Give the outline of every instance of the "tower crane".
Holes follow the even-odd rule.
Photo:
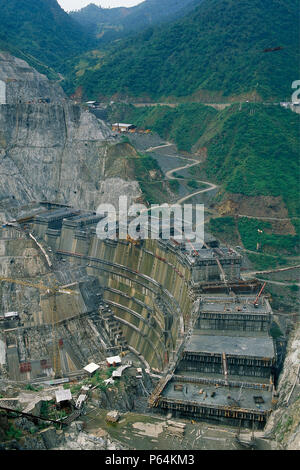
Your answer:
[[[259,303],[258,302],[261,295],[266,285],[266,282],[265,282],[262,287],[255,300],[253,304],[254,304],[254,307],[257,308],[259,307]]]
[[[42,283],[36,283],[38,284],[28,282],[23,280],[0,276],[0,282],[6,282],[20,285],[28,287],[36,288],[40,290],[45,291],[45,293],[58,293],[71,295],[78,294],[78,292],[66,289],[62,287],[56,286],[50,287],[46,286]]]

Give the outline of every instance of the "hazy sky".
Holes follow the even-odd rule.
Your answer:
[[[91,3],[101,6],[104,8],[113,7],[123,6],[130,7],[139,4],[144,0],[58,0],[58,2],[63,9],[67,11],[77,10],[86,6]]]

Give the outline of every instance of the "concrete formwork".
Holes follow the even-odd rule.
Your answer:
[[[226,248],[198,250],[198,256],[187,253],[176,242],[159,240],[144,240],[136,245],[124,240],[99,240],[96,234],[97,215],[91,213],[83,214],[68,208],[59,208],[37,216],[34,221],[34,231],[46,240],[59,256],[65,258],[78,268],[85,266],[88,274],[96,277],[104,290],[103,298],[113,313],[113,321],[118,321],[118,333],[132,350],[137,351],[153,369],[168,371],[169,377],[158,391],[155,399],[150,400],[152,406],[184,415],[208,419],[242,421],[247,425],[253,420],[262,426],[270,410],[271,390],[261,388],[263,408],[253,407],[253,388],[247,385],[257,377],[262,382],[272,377],[272,369],[276,360],[276,353],[268,332],[272,314],[267,301],[260,303],[258,309],[254,309],[251,298],[228,296],[224,299],[200,298],[197,292],[201,285],[226,278],[229,283],[239,283],[241,256]],[[73,353],[73,361],[80,363],[86,359],[84,353],[69,336],[66,341],[65,351],[60,358],[66,367]],[[244,398],[239,400],[234,391],[230,396],[234,403],[227,403],[229,389],[234,388],[232,376],[239,377],[245,389]],[[83,304],[74,306],[77,318],[88,313],[88,303],[83,297]],[[108,329],[105,334],[110,335],[113,326],[100,311],[99,318]],[[64,312],[70,310],[61,305],[61,322],[72,321]],[[217,374],[218,379],[211,383],[204,378],[205,374]],[[186,377],[171,379],[175,369]],[[198,387],[207,387],[205,400]],[[177,393],[183,383],[182,391],[187,390],[185,396]],[[198,374],[197,380],[191,377],[194,372]],[[175,394],[174,385],[180,385]],[[50,316],[42,321],[50,322]],[[214,394],[214,387],[220,390]],[[199,303],[198,310],[193,307]]]
[[[257,307],[254,306],[256,296],[236,296],[233,303],[232,298],[220,296],[211,297],[205,296],[200,304],[199,311],[199,316],[195,326],[200,329],[229,330],[252,331],[268,331],[270,327],[272,316],[271,308],[266,298],[261,299]]]

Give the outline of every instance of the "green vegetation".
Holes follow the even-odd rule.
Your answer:
[[[71,12],[70,16],[84,27],[87,31],[91,31],[96,36],[103,42],[111,41],[117,38],[123,37],[131,32],[141,30],[151,25],[167,21],[185,13],[187,5],[200,3],[203,0],[182,0],[178,1],[170,0],[148,0],[126,10],[122,7],[109,9],[99,7],[94,4],[90,4],[86,7],[78,11]]]
[[[253,251],[257,251],[257,243],[259,243],[259,251],[271,254],[272,253],[278,255],[279,253],[292,254],[296,254],[299,246],[299,240],[298,236],[282,235],[271,233],[272,227],[271,223],[261,221],[256,219],[240,218],[238,223],[238,227],[242,241],[246,249]]]
[[[11,440],[14,439],[18,440],[22,437],[22,433],[21,430],[16,429],[14,425],[11,424],[9,428],[6,432],[6,436],[7,440]]]
[[[163,176],[159,165],[156,160],[149,155],[140,155],[139,158],[133,159],[135,179],[138,181],[146,200],[150,204],[156,204],[168,201],[169,197],[168,193],[169,183],[162,182]]]
[[[184,179],[184,176],[180,174],[179,175],[176,171],[175,173],[174,171],[173,176],[177,178]]]
[[[135,163],[136,173],[137,176],[144,176],[146,172],[153,171],[160,171],[160,169],[159,165],[156,160],[149,155],[140,155],[140,157],[136,159]]]
[[[273,323],[270,329],[270,335],[275,339],[279,338],[279,337],[283,336],[283,334],[280,328],[277,323],[273,322]]]
[[[169,184],[172,191],[177,193],[179,191],[180,185],[178,181],[176,180],[172,180],[168,182],[170,183]]]
[[[81,388],[81,384],[77,384],[72,386],[71,386],[70,390],[71,390],[72,395],[76,395],[80,392]]]
[[[247,253],[247,256],[253,265],[254,269],[258,270],[262,270],[275,268],[286,265],[286,260],[283,258],[279,256],[279,257],[272,256],[259,253]]]
[[[38,387],[34,387],[33,385],[29,384],[27,386],[26,384],[25,390],[38,392],[39,391],[43,390],[43,387],[42,386]]]
[[[129,136],[126,136],[122,135],[121,138],[121,142],[124,143],[130,143],[130,141],[128,137]]]
[[[226,192],[237,193],[248,196],[272,196],[282,198],[291,216],[299,216],[299,200],[298,196],[299,178],[299,115],[280,107],[248,104],[243,106],[242,111],[234,105],[218,113],[217,119],[212,123],[215,127],[209,126],[198,143],[208,147],[208,155],[205,168],[209,177],[222,184]]]
[[[243,196],[272,196],[278,198],[278,204],[286,207],[291,217],[299,217],[299,200],[298,196],[299,178],[299,115],[278,106],[267,106],[260,104],[233,105],[219,112],[212,108],[194,103],[179,106],[175,108],[164,106],[138,108],[126,105],[114,105],[108,109],[108,120],[127,120],[142,128],[150,128],[164,138],[175,142],[180,150],[207,148],[207,158],[200,171],[205,171],[209,180],[215,180],[221,187],[223,193],[237,193]],[[256,251],[256,245],[259,240],[262,245],[262,251],[267,254],[276,254],[280,251],[285,254],[297,254],[300,231],[300,219],[292,219],[297,236],[273,234],[271,224],[249,219],[241,219],[238,228],[246,249]],[[226,236],[231,233],[234,223],[232,219],[211,221],[211,231],[218,236],[222,230]],[[200,175],[199,170],[196,166],[193,170],[194,178]],[[259,265],[265,264],[268,259],[259,257]],[[258,239],[258,229],[264,231]],[[234,241],[239,242],[237,230]],[[143,186],[142,190],[147,192],[147,187]]]
[[[295,254],[298,249],[298,236],[282,235],[267,232],[272,230],[271,224],[267,222],[263,222],[259,220],[246,218],[239,218],[236,222],[233,216],[214,218],[210,220],[208,230],[223,241],[231,243],[239,244],[241,239],[244,246],[247,250],[253,251],[253,253],[247,253],[247,256],[253,265],[254,269],[261,270],[274,268],[285,265],[288,261],[281,255],[285,254],[288,255]],[[260,244],[259,252],[257,252],[257,243]],[[258,230],[263,230],[263,233],[259,233]]]
[[[86,67],[86,72],[74,80],[73,87],[83,86],[85,97],[96,99],[101,96],[123,95],[148,97],[155,100],[165,97],[172,99],[187,97],[209,100],[214,99],[222,102],[222,97],[247,94],[248,98],[255,96],[265,99],[284,99],[291,94],[291,82],[298,77],[298,30],[297,25],[298,3],[291,0],[253,0],[249,1],[215,0],[203,0],[200,6],[184,17],[171,24],[150,28],[125,40],[114,43],[108,47],[98,65],[92,68]],[[264,53],[264,49],[282,47],[279,51]]]
[[[113,373],[117,368],[115,367],[111,367],[113,366],[109,367],[106,371],[106,374],[107,378],[111,378]]]
[[[93,387],[96,386],[99,390],[104,391],[106,390],[106,385],[104,381],[103,374],[101,371],[97,371],[93,376],[87,379],[85,379],[83,383],[86,384],[92,385]]]
[[[57,409],[55,402],[55,400],[50,400],[52,401],[42,401],[41,407],[40,414],[41,417],[54,420],[58,420],[63,418],[67,416],[67,414],[65,410],[61,410]],[[44,424],[42,422],[43,426],[44,428]]]
[[[150,154],[139,154],[132,146],[128,144],[129,141],[127,136],[122,136],[124,138],[122,143],[112,146],[108,150],[108,154],[109,158],[105,169],[107,177],[121,177],[130,180],[134,180],[138,182],[143,193],[145,201],[150,204],[154,204],[164,202],[169,202],[170,198],[172,185],[165,181],[164,176],[158,163]],[[172,187],[176,190],[177,185]]]
[[[13,46],[5,41],[1,40],[1,32],[0,35],[0,51],[4,51],[27,62],[30,66],[34,68],[39,72],[47,76],[51,80],[55,80],[56,82],[60,78],[58,73],[52,68],[46,65],[29,54],[25,52],[20,50],[17,46]]]
[[[233,236],[236,229],[236,225],[235,221],[233,217],[228,216],[226,217],[222,217],[214,218],[209,221],[209,231],[217,237],[219,237],[223,239],[227,237],[229,235]]]
[[[250,219],[245,217],[235,220],[234,217],[224,217],[214,218],[210,220],[208,230],[221,240],[231,243],[240,244],[240,239],[246,250],[254,251],[251,253],[247,252],[247,256],[253,265],[255,269],[260,270],[271,268],[275,268],[287,264],[287,259],[283,256],[294,255],[298,253],[299,245],[299,236],[295,236],[272,233],[272,227],[271,223],[255,219]],[[257,251],[257,243],[259,243],[259,251]],[[258,232],[260,229],[262,233]]]
[[[149,128],[158,133],[163,138],[174,141],[180,150],[190,151],[193,147],[200,148],[207,147],[207,159],[205,165],[205,170],[209,178],[222,185],[225,191],[231,193],[237,193],[247,196],[271,196],[278,197],[287,208],[291,217],[299,216],[299,200],[298,196],[299,178],[299,115],[278,106],[265,106],[261,104],[253,104],[233,105],[219,112],[210,107],[194,103],[179,106],[175,108],[164,106],[137,108],[133,106],[124,105],[109,107],[108,114],[108,120],[126,120],[142,128]],[[299,221],[294,220],[296,230],[299,225]],[[293,240],[284,240],[290,245]]]
[[[146,129],[148,128],[157,133],[164,138],[175,142],[179,150],[190,151],[204,133],[208,125],[216,116],[217,112],[214,108],[195,103],[191,104],[182,104],[175,108],[167,106],[161,106],[137,108],[131,105],[116,105],[109,107],[107,117],[109,121],[126,121],[131,122],[138,127]]]
[[[18,57],[25,55],[24,60],[31,61],[53,67],[57,70],[62,71],[66,60],[76,55],[81,54],[89,48],[93,47],[94,42],[78,23],[77,23],[65,12],[61,8],[55,0],[42,0],[30,2],[26,0],[0,0],[1,15],[0,16],[0,47],[6,50],[13,49]],[[46,72],[55,73],[44,66]]]
[[[293,292],[298,292],[299,290],[299,286],[295,284],[294,284],[290,286],[289,285],[289,289]]]
[[[230,232],[234,230],[235,226],[235,221],[233,217],[222,217],[211,219],[209,224],[210,226],[210,231],[217,234],[222,233]]]
[[[193,189],[198,189],[200,186],[196,180],[189,180],[187,183],[188,186]]]
[[[275,434],[277,434],[278,441],[281,442],[285,439],[292,427],[293,423],[293,417],[291,416],[284,416],[284,417],[280,419],[276,426],[275,430]]]
[[[37,391],[36,390],[31,384],[27,384],[29,385],[26,385],[25,390],[33,391]]]
[[[44,418],[48,418],[49,416],[50,402],[46,401],[42,401],[40,411],[40,416]]]
[[[66,90],[70,92],[81,86],[85,97],[92,99],[116,94],[158,99],[167,97],[171,100],[210,100],[223,101],[224,97],[241,95],[245,98],[284,99],[291,95],[291,83],[297,76],[298,54],[297,3],[292,0],[258,0],[234,2],[230,0],[200,0],[175,2],[170,0],[165,0],[163,5],[159,2],[145,2],[131,9],[124,16],[124,9],[103,10],[92,5],[80,12],[72,14],[82,25],[61,9],[56,0],[40,0],[34,3],[23,0],[0,0],[1,7],[0,26],[0,48],[10,50],[53,78],[57,77],[56,72],[64,73]],[[111,40],[136,29],[143,28],[148,24],[154,25],[136,35],[132,34],[127,38],[115,41]],[[154,26],[164,18],[170,20],[175,12],[180,17],[184,11],[188,14],[173,22]],[[266,54],[263,50],[280,46],[280,50]],[[95,50],[104,37],[107,43],[99,50]],[[95,27],[98,40],[94,37]]]
[[[208,230],[220,240],[226,243],[238,245],[240,244],[240,240],[237,228],[237,225],[234,217],[227,216],[225,217],[212,218],[209,222],[208,226]]]

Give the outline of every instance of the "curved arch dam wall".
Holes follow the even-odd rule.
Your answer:
[[[179,259],[177,253],[156,240],[145,240],[141,247],[124,241],[99,240],[96,235],[72,230],[71,228],[63,226],[61,233],[56,237],[54,233],[46,234],[47,241],[64,257],[72,262],[87,266],[88,273],[98,277],[101,285],[104,290],[104,300],[111,308],[120,325],[128,344],[133,351],[142,356],[152,369],[162,371],[173,357],[179,346],[193,306],[193,301],[189,292],[189,284],[191,273],[189,266]]]

